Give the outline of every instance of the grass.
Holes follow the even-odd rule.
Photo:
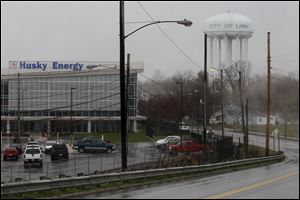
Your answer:
[[[299,126],[297,125],[287,125],[286,128],[286,133],[287,137],[299,138]],[[256,132],[265,133],[266,129],[266,125],[249,125],[249,131],[252,132]],[[285,130],[285,129],[284,125],[270,125],[270,130],[271,132],[277,128],[280,132],[281,136],[284,136]],[[234,126],[226,126],[229,128],[234,128]],[[240,125],[237,131],[241,131]]]

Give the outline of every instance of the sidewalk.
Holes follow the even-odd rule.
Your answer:
[[[249,134],[263,136],[265,136],[265,133],[253,132],[249,132]],[[295,141],[299,141],[299,138],[297,138],[288,137],[286,138],[288,140]],[[226,129],[229,130],[233,132],[234,129],[225,128],[226,131]],[[280,136],[281,139],[285,139],[284,137],[285,136]],[[235,132],[237,133],[241,133],[242,135],[242,132]],[[273,137],[271,133],[270,136],[271,137]]]

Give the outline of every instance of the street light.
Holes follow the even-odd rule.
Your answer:
[[[71,122],[70,131],[72,137],[73,135],[73,117],[72,119],[73,113],[73,90],[75,90],[78,88],[73,88],[72,86],[71,91],[71,95],[70,102],[71,100],[70,114]],[[75,131],[76,129],[76,124],[75,126]],[[76,123],[76,120],[75,121]]]
[[[186,26],[186,27],[190,27],[192,25],[192,21],[184,19],[185,20],[175,21],[155,21],[151,23],[144,25],[133,31],[126,35],[125,38],[126,38],[139,30],[146,27],[154,24],[165,23],[175,23]]]
[[[120,35],[119,33],[120,39],[120,92],[121,114],[121,141],[122,163],[122,171],[125,171],[127,168],[127,133],[126,135],[127,128],[127,124],[126,97],[125,90],[126,86],[125,81],[125,38],[126,38],[139,30],[143,28],[154,24],[163,23],[175,23],[189,27],[192,25],[192,22],[188,20],[178,21],[156,21],[142,26],[126,35],[125,34],[125,23],[124,18],[125,14],[124,9],[124,1],[120,1],[120,12],[119,19]]]
[[[22,92],[22,98],[21,96],[22,100],[22,110],[21,108],[22,116],[22,133],[24,133],[24,92],[28,91],[25,89],[23,89]]]
[[[224,136],[224,120],[223,105],[223,68],[210,67],[210,69],[215,70],[219,70],[220,72],[221,78],[220,83],[221,81],[221,96],[220,94],[221,98],[220,96],[221,100],[221,109],[222,125],[222,136]]]

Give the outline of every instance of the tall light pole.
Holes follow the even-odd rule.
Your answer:
[[[21,108],[22,116],[22,131],[24,134],[24,92],[28,90],[24,89],[22,91],[22,110]]]
[[[73,90],[76,90],[76,88],[71,88],[71,92],[70,96],[71,94],[70,103],[71,104],[70,111],[70,116],[71,120],[70,131],[72,137],[73,135],[73,117],[72,119],[73,113]],[[76,127],[75,128],[76,130]]]
[[[240,99],[241,112],[242,128],[244,136],[244,139],[245,151],[246,153],[247,145],[248,145],[247,142],[247,138],[245,126],[245,122],[244,107],[243,92],[242,87],[242,76],[241,71],[237,72],[239,73],[239,83]]]
[[[15,143],[20,143],[20,73],[18,73],[17,76],[17,88],[18,94],[17,109],[18,109],[17,114],[17,134],[15,138]]]
[[[125,36],[124,14],[125,16],[124,9],[124,1],[120,1],[120,11],[119,9],[120,16],[119,20],[120,35],[119,33],[120,39],[120,92],[121,114],[121,142],[122,164],[122,171],[126,171],[127,169],[127,119],[126,102],[125,89],[126,91],[125,76],[125,38],[126,38],[139,30],[143,28],[154,24],[163,23],[175,23],[190,27],[192,24],[192,22],[188,20],[176,21],[158,21],[150,23],[140,27],[126,35]]]

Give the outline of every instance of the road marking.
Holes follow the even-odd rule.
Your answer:
[[[225,197],[231,195],[247,191],[247,190],[251,190],[274,182],[285,179],[291,176],[295,175],[299,173],[299,171],[293,171],[295,172],[291,172],[285,175],[280,176],[264,181],[253,184],[242,188],[236,189],[226,192],[217,195],[213,195],[206,198],[204,199],[217,199]]]

